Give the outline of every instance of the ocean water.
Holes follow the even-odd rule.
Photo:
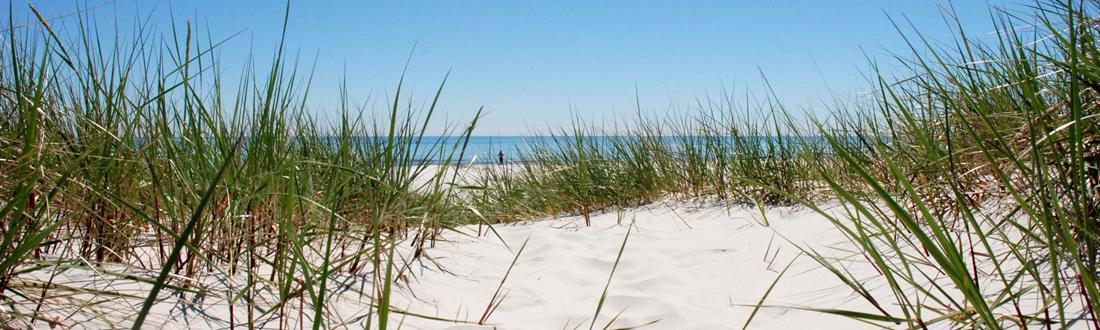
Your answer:
[[[495,163],[499,161],[499,154],[503,153],[505,163],[514,163],[534,159],[536,150],[545,150],[538,147],[548,147],[552,149],[559,143],[571,144],[574,138],[569,136],[473,136],[468,139],[465,153],[460,162],[464,164],[480,164]],[[451,136],[425,136],[421,141],[423,150],[448,150],[456,143],[462,143],[463,138]],[[609,147],[614,139],[627,139],[631,137],[611,136],[590,136],[585,138],[587,143],[592,143],[598,148]],[[674,148],[692,137],[661,137],[663,143]],[[792,139],[800,140],[798,144],[809,142],[814,143],[824,143],[823,139],[819,137],[787,137],[788,142]],[[428,152],[422,152],[416,158],[433,162],[440,162],[439,155]],[[768,143],[776,141],[778,137],[755,137],[761,147],[766,147]],[[733,138],[729,138],[729,142],[733,142]]]
[[[530,159],[534,148],[541,144],[553,144],[555,138],[544,136],[471,136],[467,142],[463,159],[461,160],[463,164],[478,164],[495,163],[499,161],[499,154],[504,153],[504,163],[514,163]],[[445,137],[437,136],[426,137],[420,142],[428,146],[435,146],[448,150],[456,143],[462,144],[464,138],[449,136]],[[432,162],[441,162],[437,155],[431,155],[423,153],[417,157]]]

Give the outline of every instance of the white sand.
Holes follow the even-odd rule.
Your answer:
[[[894,307],[890,290],[867,262],[826,218],[803,208],[770,208],[766,213],[769,226],[757,208],[715,206],[697,207],[684,203],[660,204],[592,216],[590,228],[580,216],[495,226],[500,239],[485,228],[479,238],[476,225],[445,232],[443,241],[428,250],[394,286],[393,308],[420,315],[457,321],[442,321],[396,313],[391,316],[391,328],[422,329],[588,329],[629,225],[634,225],[620,263],[610,282],[605,303],[595,322],[596,328],[644,326],[655,329],[740,329],[754,308],[787,263],[796,260],[768,297],[764,305],[846,309],[876,314],[876,310],[813,259],[801,254],[793,244],[816,250],[861,280],[890,312],[900,316]],[[209,293],[201,298],[190,295],[184,300],[165,292],[146,323],[146,327],[224,329],[230,325],[228,296],[241,288],[244,280],[215,275],[197,279]],[[100,305],[98,310],[64,308],[42,311],[49,318],[59,317],[64,327],[103,328],[109,323],[125,326],[140,307],[149,285],[86,269],[70,269],[57,276],[55,283],[134,294],[135,298]],[[367,294],[372,286],[370,274],[337,274],[331,282],[325,315],[333,327],[360,329],[371,309]],[[788,308],[761,308],[749,328],[766,329],[845,329],[873,327],[844,317]],[[259,328],[296,328],[309,325],[312,312],[308,298],[293,301],[279,312],[275,295],[265,286],[256,301]],[[501,289],[503,300],[482,325],[477,325],[523,241],[528,243]],[[236,299],[234,325],[245,321],[245,303]],[[934,268],[922,269],[947,288],[952,287]],[[406,261],[413,251],[403,243],[398,251]],[[50,273],[41,271],[36,275],[45,280]]]
[[[517,164],[500,165],[492,164],[469,164],[465,165],[457,166],[426,165],[419,174],[413,178],[411,185],[413,190],[421,190],[431,187],[435,175],[442,171],[442,182],[445,186],[452,183],[458,185],[473,185],[482,184],[483,178],[488,171],[493,171],[498,174],[512,174],[517,173],[522,170],[522,166]]]
[[[637,326],[656,321],[650,328],[673,329],[700,329],[741,328],[754,308],[743,305],[755,305],[785,265],[800,252],[780,236],[824,250],[843,241],[837,230],[820,216],[803,209],[769,210],[770,227],[761,226],[762,218],[757,209],[716,207],[696,208],[655,206],[595,216],[591,227],[585,227],[581,216],[495,228],[513,251],[529,240],[503,287],[504,300],[485,323],[504,329],[537,329],[588,328],[629,224],[636,224],[611,283],[605,304],[595,324],[601,329],[619,314],[611,328]],[[478,322],[515,255],[495,235],[483,235],[480,239],[451,234],[456,241],[438,245],[428,253],[452,275],[427,267],[418,270],[411,285],[401,291],[401,297],[394,305],[415,313]],[[859,301],[848,301],[852,296],[829,272],[819,268],[811,258],[801,257],[771,293],[766,304],[868,309]],[[765,307],[755,316],[751,328],[851,328],[869,326],[840,317],[811,312]],[[456,325],[407,316],[404,326],[429,330]]]
[[[641,325],[656,321],[647,328],[670,329],[741,328],[754,306],[784,266],[799,252],[779,235],[826,252],[831,244],[844,241],[831,224],[809,211],[769,210],[770,227],[761,226],[762,218],[757,209],[655,204],[647,207],[592,216],[592,227],[585,227],[582,216],[496,226],[500,239],[483,228],[483,235],[476,237],[477,226],[466,226],[444,234],[444,238],[411,268],[411,275],[394,286],[393,308],[418,314],[467,322],[458,324],[393,313],[390,324],[409,329],[467,328],[530,329],[588,328],[629,224],[635,226],[609,287],[606,302],[595,324],[601,329],[618,315],[611,328]],[[136,273],[108,266],[100,270],[70,269],[57,275],[53,283],[132,294],[134,299],[119,299],[98,308],[43,310],[48,319],[58,318],[65,327],[100,328],[110,324],[126,326],[151,286],[110,275],[102,270]],[[239,290],[244,279],[227,280],[224,276],[214,275],[198,279],[210,293],[200,299],[191,294],[183,301],[165,291],[145,324],[150,328],[228,328],[230,283]],[[772,292],[766,304],[868,309],[862,301],[849,301],[853,296],[831,274],[817,267],[815,261],[802,256]],[[338,279],[351,287],[330,286],[338,292],[329,297],[326,317],[344,323],[345,328],[361,328],[370,303],[362,293],[370,289],[370,275],[340,275]],[[868,326],[841,317],[779,308],[763,308],[754,319],[752,328],[847,328]],[[503,300],[482,326],[477,323],[524,240],[530,240],[501,289]],[[286,307],[281,318],[272,312],[262,328],[298,327],[298,303]],[[245,304],[237,299],[234,317],[238,326],[245,320]],[[256,299],[260,309],[269,310],[276,303],[274,295]],[[307,328],[312,311],[307,299],[304,305]],[[51,272],[37,272],[36,277],[46,281]],[[412,253],[404,243],[401,254]],[[36,327],[45,327],[48,323],[38,321]]]

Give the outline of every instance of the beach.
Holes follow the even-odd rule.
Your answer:
[[[838,281],[808,258],[795,258],[801,253],[791,242],[828,251],[844,241],[830,223],[802,208],[769,210],[772,226],[765,226],[757,209],[747,207],[703,206],[670,202],[593,216],[590,228],[580,216],[496,226],[499,237],[483,228],[481,237],[476,237],[477,226],[467,226],[445,236],[454,239],[426,252],[442,269],[429,264],[413,268],[408,285],[394,304],[415,313],[476,323],[481,320],[495,290],[521,246],[526,245],[501,288],[499,305],[484,321],[486,328],[515,329],[540,329],[585,328],[594,323],[599,328],[621,328],[651,325],[657,328],[712,329],[740,327],[782,270],[795,261],[767,300],[768,305],[804,305],[850,307],[860,304],[851,302]],[[773,308],[761,308],[751,324],[751,328],[843,328],[867,326],[848,319],[811,312]],[[410,316],[401,318],[409,328],[436,329],[457,325]],[[608,278],[606,301],[598,317],[592,320]],[[628,229],[632,231],[613,275],[612,270]]]
[[[1038,0],[1033,6],[965,3],[923,7],[907,2],[800,3],[816,20],[795,20],[778,8],[721,2],[600,4],[589,9],[601,16],[548,3],[425,4],[353,2],[324,6],[241,2],[176,2],[164,16],[127,1],[10,5],[0,64],[0,329],[869,329],[1100,329],[1100,1]],[[742,51],[785,69],[772,82],[760,65],[749,73],[761,81],[708,87],[698,84],[738,71]],[[840,37],[881,38],[880,31],[897,31],[886,55],[872,51],[855,56],[826,55]],[[829,80],[856,60],[867,60],[858,82],[811,87],[814,73]],[[884,8],[906,15],[905,25],[887,16],[876,25],[855,12]],[[398,71],[379,71],[325,56],[345,56]],[[426,38],[422,55],[396,44]],[[354,80],[393,78],[378,89]],[[313,46],[356,50],[325,55]],[[172,7],[198,16],[177,18]]]
[[[760,209],[752,206],[723,205],[712,202],[665,200],[645,206],[592,215],[589,227],[581,216],[542,219],[490,226],[466,225],[444,231],[433,245],[416,254],[408,238],[395,242],[396,271],[392,289],[390,323],[408,329],[511,329],[634,328],[720,329],[741,328],[871,329],[877,326],[821,310],[874,310],[874,306],[807,253],[814,253],[835,262],[876,296],[891,292],[867,258],[852,250],[843,233],[821,214],[801,206]],[[217,329],[243,325],[247,304],[231,292],[245,283],[243,278],[213,272],[187,280],[206,294],[169,295],[156,303],[145,325],[163,328]],[[44,317],[67,315],[73,328],[103,328],[124,320],[141,306],[140,293],[149,289],[147,284],[117,276],[125,266],[108,266],[100,268],[74,268],[56,274],[41,272],[36,275],[44,280],[51,274],[56,285],[136,294],[133,298],[117,298],[107,306],[48,311]],[[324,314],[332,328],[359,329],[378,314],[369,292],[376,284],[369,273],[333,273]],[[254,299],[256,324],[259,328],[293,328],[309,323],[310,303],[302,299],[280,304],[273,287],[263,284]],[[830,215],[840,215],[838,203],[820,205]],[[885,306],[890,313],[899,313],[896,308]]]
[[[708,329],[741,327],[786,266],[791,266],[769,294],[765,305],[840,308],[861,307],[831,274],[803,255],[794,244],[838,255],[844,254],[837,245],[845,241],[833,226],[818,215],[798,207],[768,210],[768,227],[757,208],[663,201],[652,205],[592,216],[590,227],[578,216],[497,225],[493,227],[470,225],[447,231],[418,259],[411,259],[412,250],[400,241],[397,259],[409,262],[395,282],[391,323],[410,329],[482,328],[487,329],[554,329],[589,327],[606,284],[606,300],[594,322],[597,327],[618,328],[651,325],[657,328]],[[211,294],[200,298],[190,295],[168,297],[155,306],[146,326],[172,328],[219,329],[243,322],[230,320],[229,302],[216,292],[228,289],[226,278],[211,274],[194,279]],[[372,287],[369,276],[340,274],[341,284],[331,286],[336,295],[328,299],[329,318],[344,321],[343,328],[358,328],[371,309],[362,289]],[[758,310],[749,328],[855,328],[868,326],[854,320],[807,311],[765,307]],[[139,293],[146,289],[144,284],[93,271],[80,270],[54,278],[57,284]],[[110,308],[91,308],[77,312],[75,328],[98,328],[110,325],[103,320],[124,320],[129,312],[121,306],[139,306],[141,299],[120,299]],[[291,304],[278,314],[284,317],[259,323],[265,328],[297,325],[300,305]],[[612,270],[628,229],[632,230],[613,275]],[[485,312],[499,285],[500,290],[488,316]],[[241,318],[244,303],[236,302],[236,316]],[[254,298],[274,305],[275,296]]]

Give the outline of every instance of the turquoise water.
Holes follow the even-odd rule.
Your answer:
[[[533,150],[537,146],[556,146],[555,139],[560,143],[571,143],[574,137],[562,136],[557,137],[547,136],[474,136],[469,139],[464,157],[460,160],[464,164],[481,164],[498,162],[498,153],[504,153],[504,163],[513,163],[533,159]],[[421,141],[423,149],[438,149],[442,143],[442,149],[447,150],[455,143],[462,143],[462,137],[425,136]],[[628,137],[601,136],[590,136],[585,139],[599,147],[608,146],[613,139],[620,139]],[[684,141],[685,137],[663,137],[664,142],[674,147]],[[440,162],[437,155],[433,155],[427,152],[422,152],[417,158],[431,162]],[[804,142],[824,142],[820,137],[793,137]],[[767,145],[768,140],[775,141],[776,137],[757,137],[762,147]],[[438,148],[428,148],[434,145]]]
[[[531,151],[533,147],[542,143],[553,143],[554,137],[534,136],[472,136],[468,140],[462,163],[498,163],[500,153],[504,153],[504,162],[511,163],[522,161],[531,157]],[[463,138],[457,137],[445,137],[433,136],[424,138],[421,142],[429,146],[436,146],[442,143],[445,150],[455,143],[462,143]],[[422,155],[418,158],[427,158],[432,162],[439,162],[440,160],[431,155]]]

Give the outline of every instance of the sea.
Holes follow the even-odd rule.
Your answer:
[[[499,155],[503,154],[503,163],[515,163],[527,161],[534,159],[535,153],[540,147],[554,146],[558,143],[571,143],[575,137],[567,136],[471,136],[467,142],[464,156],[459,161],[463,164],[481,164],[496,163],[501,160]],[[441,149],[448,150],[456,143],[462,144],[464,137],[450,136],[426,136],[421,139],[423,146],[420,150]],[[610,146],[613,139],[624,137],[615,136],[586,136],[586,143],[592,143],[599,147]],[[439,156],[428,152],[421,152],[416,160],[424,160],[430,163],[438,163],[442,161]],[[670,137],[661,138],[669,145],[674,147],[684,141],[684,137]],[[822,143],[826,142],[820,137],[793,137],[803,142]],[[762,147],[767,145],[769,140],[775,141],[776,137],[756,137]],[[438,148],[429,148],[434,145]]]
[[[513,163],[531,160],[535,147],[541,145],[553,145],[555,137],[546,136],[471,136],[465,143],[465,151],[461,160],[462,164],[486,164],[499,162],[502,153],[504,163]],[[422,150],[430,146],[442,146],[443,149],[448,150],[457,143],[461,146],[466,137],[448,136],[425,136],[420,142],[426,146]],[[443,161],[436,155],[422,153],[417,160],[426,160],[431,163],[437,163]],[[607,137],[597,137],[596,141],[605,140]]]

